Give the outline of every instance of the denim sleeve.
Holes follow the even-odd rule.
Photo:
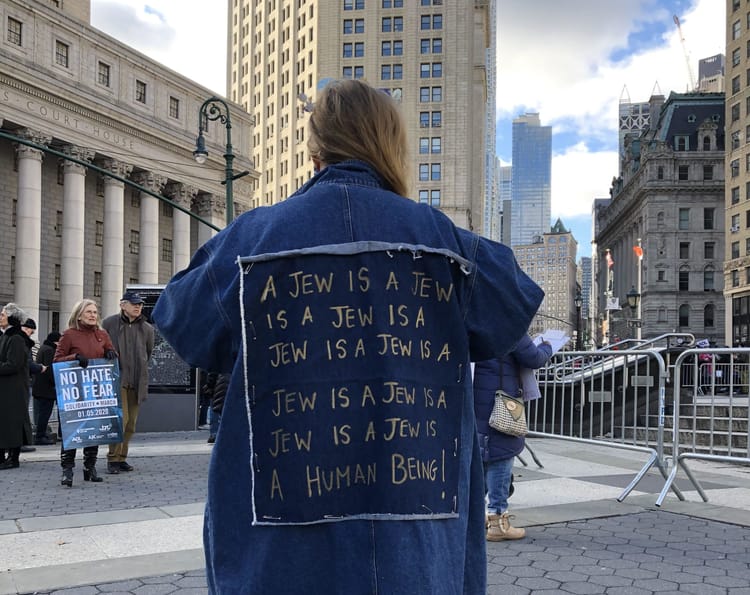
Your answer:
[[[533,341],[528,335],[520,340],[513,353],[513,356],[520,366],[525,368],[536,369],[542,367],[550,357],[552,352],[551,346],[547,345],[536,346]]]
[[[187,268],[174,276],[160,295],[152,314],[153,321],[157,329],[180,357],[190,365],[215,372],[231,372],[239,347],[234,338],[240,334],[232,331],[232,320],[239,320],[239,270],[237,262],[237,251],[226,245],[227,234],[220,234],[202,246],[196,253]]]
[[[544,296],[542,289],[522,271],[516,261],[511,249],[504,245],[471,234],[474,239],[467,238],[473,245],[473,259],[476,263],[476,270],[471,283],[471,289],[465,317],[466,326],[469,336],[471,360],[479,361],[498,357],[512,350],[526,332]]]

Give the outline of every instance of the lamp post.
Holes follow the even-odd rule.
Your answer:
[[[214,96],[203,102],[199,110],[198,118],[199,130],[195,149],[193,153],[195,159],[198,164],[204,164],[208,156],[203,134],[204,130],[204,121],[218,121],[224,124],[226,130],[225,161],[225,178],[222,183],[226,185],[226,225],[230,224],[234,217],[233,188],[233,181],[248,174],[249,170],[234,174],[233,165],[234,156],[231,139],[231,122],[230,113],[227,103],[221,98]]]
[[[631,310],[631,314],[633,315],[632,324],[636,329],[636,338],[641,339],[641,326],[642,322],[638,315],[640,311],[640,303],[641,293],[632,285],[626,295],[627,303]]]
[[[575,296],[574,301],[576,312],[576,351],[582,351],[583,347],[582,344],[581,321],[582,296],[579,289],[578,289]]]

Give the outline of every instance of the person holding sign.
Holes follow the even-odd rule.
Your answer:
[[[474,369],[474,405],[481,456],[484,463],[485,483],[488,496],[486,540],[497,541],[520,539],[525,536],[525,530],[511,526],[508,508],[514,458],[524,450],[525,436],[513,436],[500,432],[488,425],[495,401],[496,390],[500,389],[513,398],[528,400],[539,396],[530,396],[530,391],[524,391],[521,375],[521,369],[537,369],[545,365],[551,356],[554,349],[548,341],[542,340],[538,346],[528,335],[522,339],[511,353],[495,359],[477,362]]]
[[[7,303],[0,312],[0,385],[0,470],[14,469],[20,466],[19,458],[22,446],[32,444],[32,433],[29,421],[27,400],[29,393],[29,344],[30,340],[21,328],[27,317],[26,313],[13,303]]]
[[[98,307],[95,301],[86,298],[75,303],[68,321],[68,327],[63,333],[58,343],[53,362],[77,361],[79,366],[84,369],[88,367],[89,359],[99,358],[114,359],[118,356],[109,335],[101,326]],[[88,446],[83,448],[84,480],[97,483],[103,481],[102,477],[98,475],[96,468],[98,452],[98,446]],[[61,460],[62,472],[61,485],[72,487],[76,453],[76,449],[66,449],[61,446]]]
[[[198,249],[189,266],[173,277],[157,301],[152,317],[159,331],[186,362],[202,369],[231,374],[210,468],[204,535],[209,593],[413,593],[483,595],[487,592],[483,476],[473,416],[470,360],[490,359],[511,350],[525,333],[543,297],[543,291],[519,268],[509,248],[459,228],[438,210],[405,198],[410,184],[407,169],[408,140],[398,105],[390,96],[358,80],[331,81],[321,92],[310,115],[308,147],[318,172],[291,197],[271,207],[251,209]]]

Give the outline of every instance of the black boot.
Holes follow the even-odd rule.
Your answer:
[[[0,464],[0,470],[17,468],[20,466],[19,459],[20,452],[20,448],[13,448],[8,450],[8,456],[6,460]]]
[[[103,481],[103,478],[98,475],[95,465],[90,467],[84,467],[83,473],[84,481],[89,481],[97,483]]]
[[[68,487],[72,487],[73,481],[73,468],[63,468],[61,481],[61,485],[67,486]]]

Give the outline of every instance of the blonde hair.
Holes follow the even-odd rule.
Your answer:
[[[406,196],[408,192],[408,145],[405,127],[397,104],[385,93],[375,89],[360,80],[345,79],[331,82],[325,87],[315,103],[310,119],[310,134],[308,149],[313,157],[327,164],[333,164],[352,159],[368,162],[384,179],[388,188],[399,195]]]
[[[68,328],[80,329],[79,323],[79,319],[83,312],[88,306],[93,305],[97,307],[97,314],[96,327],[101,329],[101,323],[100,310],[96,301],[85,298],[75,304],[70,315],[68,322]]]

